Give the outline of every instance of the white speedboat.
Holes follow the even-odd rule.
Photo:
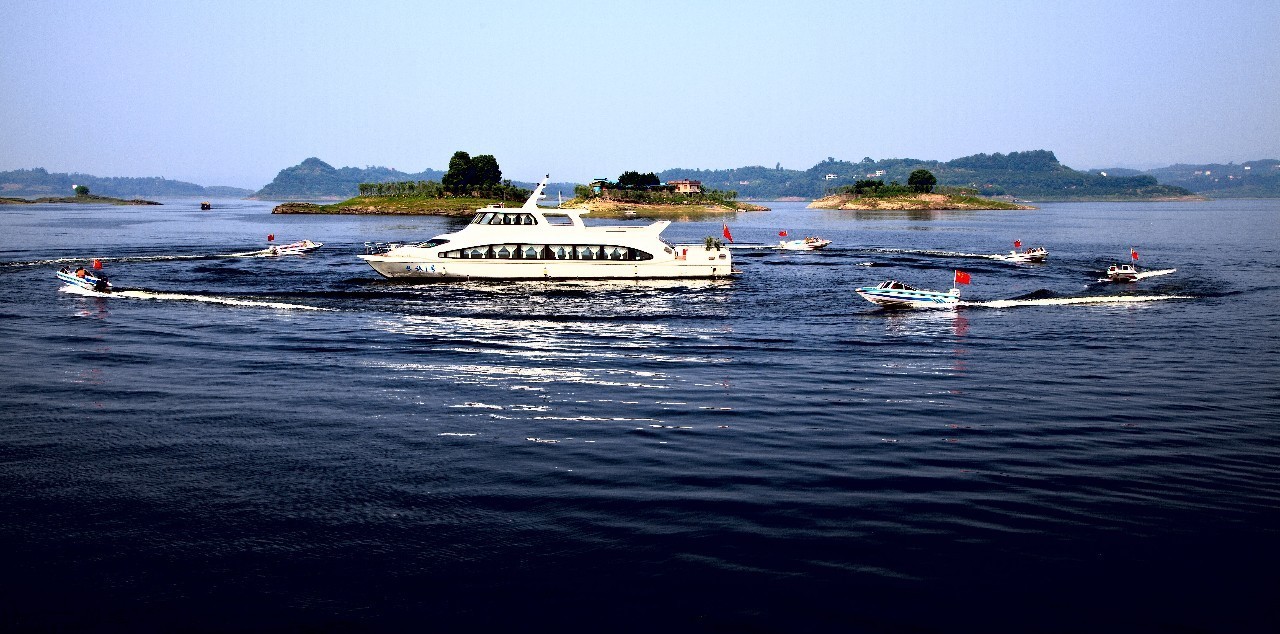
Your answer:
[[[1106,272],[1106,280],[1114,282],[1135,282],[1139,277],[1140,273],[1136,266],[1131,264],[1114,264],[1109,266]]]
[[[300,255],[311,252],[320,248],[323,244],[304,239],[304,240],[282,245],[273,245],[258,253],[261,255],[270,256]]]
[[[945,292],[918,289],[898,281],[889,280],[872,287],[863,287],[855,289],[858,294],[868,301],[889,309],[940,308],[953,308],[959,303],[960,292],[957,287]]]
[[[1047,258],[1047,250],[1043,247],[1030,247],[1023,251],[1013,250],[1007,255],[993,256],[997,259],[1014,262],[1031,263],[1035,263],[1044,262]]]
[[[657,221],[645,226],[586,226],[581,218],[590,212],[585,209],[544,209],[536,206],[550,177],[544,178],[521,208],[494,206],[478,209],[471,222],[463,228],[416,244],[388,244],[385,251],[359,255],[378,273],[389,278],[481,279],[658,279],[727,277],[733,274],[731,251],[711,237],[703,244],[669,244],[660,235],[671,221]]]
[[[825,239],[818,237],[805,237],[807,238],[785,241],[781,241],[778,246],[779,249],[805,251],[822,249],[831,244],[830,240]]]
[[[73,270],[68,267],[63,267],[57,273],[57,278],[69,285],[78,287],[87,290],[102,293],[108,293],[112,291],[112,286],[106,275],[99,272],[88,270],[82,267]]]

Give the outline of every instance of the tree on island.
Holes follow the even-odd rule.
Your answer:
[[[642,174],[635,171],[627,171],[618,177],[617,182],[618,186],[624,189],[644,189],[651,186],[656,186],[660,185],[660,180],[653,172]]]
[[[502,173],[494,155],[478,155],[474,158],[464,151],[456,151],[450,160],[447,173],[442,177],[442,183],[448,191],[456,193],[468,192],[478,188],[490,188],[501,184]]]
[[[869,192],[873,194],[885,185],[883,180],[863,179],[855,182],[854,187],[854,194],[859,195]]]
[[[89,188],[87,186],[79,185],[74,185],[73,189],[77,197],[78,196],[88,196],[90,192]]]
[[[502,173],[495,157],[491,155],[479,155],[471,159],[471,171],[474,185],[482,187],[498,185],[502,182]]]
[[[916,192],[921,193],[928,193],[932,191],[937,182],[936,178],[929,170],[923,169],[917,169],[909,175],[907,183],[910,188]]]
[[[450,159],[447,173],[442,178],[442,183],[446,189],[452,192],[458,192],[462,190],[469,184],[471,173],[471,165],[472,159],[466,151],[456,151]]]

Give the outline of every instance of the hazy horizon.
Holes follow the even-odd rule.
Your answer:
[[[971,154],[1047,149],[1074,169],[1159,167],[1179,163],[1227,163],[1280,157],[1280,3],[1171,2],[1154,7],[1105,2],[1066,3],[918,2],[905,7],[872,3],[663,2],[612,6],[573,2],[444,4],[246,3],[117,2],[91,5],[17,0],[0,26],[0,170],[35,168],[107,176],[160,176],[176,180],[259,189],[281,170],[314,156],[336,167],[380,165],[408,172],[445,168],[454,150],[496,155],[507,178],[580,182],[629,170],[720,169],[758,165],[805,169],[825,159],[908,158],[944,161]]]

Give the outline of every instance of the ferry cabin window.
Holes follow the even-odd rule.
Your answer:
[[[450,241],[446,239],[442,239],[437,238],[424,242],[418,243],[416,246],[420,248],[431,248],[435,247],[440,246],[449,242]]]
[[[439,256],[443,258],[474,259],[519,259],[542,260],[593,260],[638,261],[650,260],[654,257],[647,252],[633,248],[609,245],[580,245],[497,244],[476,246],[464,249],[440,252]]]
[[[504,225],[537,225],[537,220],[533,215],[528,213],[494,212],[483,212],[477,214],[473,219],[472,224]]]
[[[569,216],[564,214],[544,214],[544,217],[549,225],[556,226],[573,226],[573,221]]]

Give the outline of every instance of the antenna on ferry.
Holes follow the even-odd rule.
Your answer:
[[[523,207],[526,208],[536,208],[537,206],[536,201],[546,197],[543,192],[549,181],[549,174],[547,174],[542,181],[538,184],[533,193],[525,203]]]

